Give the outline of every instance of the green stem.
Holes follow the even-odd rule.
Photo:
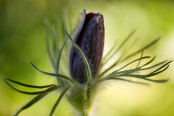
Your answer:
[[[82,115],[83,116],[90,116],[87,114],[89,113],[84,111]]]

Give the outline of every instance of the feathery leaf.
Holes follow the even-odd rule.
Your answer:
[[[123,59],[122,61],[124,61],[134,56],[139,53],[143,50],[147,49],[159,41],[161,37],[159,37],[157,38],[142,48],[132,53]]]
[[[34,88],[45,88],[52,87],[57,86],[53,84],[41,86],[32,85],[26,84],[16,81],[12,80],[8,78],[4,78],[5,82],[7,81],[7,80],[11,82],[25,87]]]
[[[130,65],[135,62],[145,59],[152,58],[149,56],[145,56],[140,58],[139,58],[135,60],[134,60],[120,68],[114,71],[114,73],[119,71]]]
[[[19,110],[17,112],[15,115],[16,116],[24,110],[30,107],[34,104],[40,100],[45,96],[52,91],[53,91],[57,89],[57,87],[53,87],[49,88],[44,92],[35,97],[25,105]]]
[[[125,50],[113,64],[99,75],[99,77],[101,77],[106,73],[116,66],[118,64],[122,62],[122,60],[124,57],[135,43],[135,41],[136,43],[138,38],[136,38],[132,44],[128,47],[129,48]]]
[[[61,94],[58,98],[51,111],[50,116],[52,116],[56,108],[59,104],[66,92],[67,92],[68,88],[66,88]]]
[[[107,79],[110,80],[117,80],[129,82],[136,84],[146,85],[150,85],[146,83],[133,81],[121,78],[116,77],[112,77],[112,78]]]
[[[34,65],[31,63],[32,66],[38,71],[42,73],[50,76],[54,76],[60,78],[58,77],[65,79],[69,81],[73,84],[78,88],[80,89],[79,85],[73,80],[70,78],[64,75],[52,73],[46,72],[39,69]]]
[[[46,32],[46,37],[47,51],[48,55],[52,65],[55,70],[56,65],[55,67],[55,62],[52,54],[51,49],[49,38],[49,34],[50,34],[49,30],[49,26],[50,28],[51,26],[48,20],[45,20],[45,24],[47,25]]]

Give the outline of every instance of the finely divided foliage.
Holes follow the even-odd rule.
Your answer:
[[[47,49],[50,60],[54,70],[54,72],[49,72],[43,71],[39,69],[32,63],[31,64],[36,70],[46,75],[52,76],[57,79],[57,84],[53,84],[41,86],[32,85],[30,84],[26,84],[6,78],[4,78],[5,83],[14,90],[21,93],[29,95],[35,95],[35,97],[16,112],[15,116],[16,116],[24,110],[30,107],[36,103],[48,94],[53,91],[60,90],[61,92],[50,113],[50,116],[52,115],[62,99],[65,96],[72,106],[78,111],[80,115],[87,116],[94,100],[95,95],[97,90],[102,83],[108,80],[113,80],[117,81],[117,80],[134,83],[136,84],[149,85],[148,81],[152,82],[161,83],[167,82],[167,79],[163,79],[159,80],[155,79],[151,79],[150,77],[157,75],[165,71],[169,66],[172,61],[167,60],[154,64],[152,64],[156,57],[144,56],[144,51],[156,43],[160,38],[160,37],[134,52],[129,54],[128,49],[123,52],[115,62],[113,62],[111,66],[106,69],[104,67],[113,56],[119,52],[130,39],[135,32],[135,30],[130,33],[117,48],[115,44],[103,58],[100,65],[97,75],[92,79],[92,73],[90,65],[87,58],[79,45],[73,40],[71,36],[67,31],[64,26],[62,27],[64,39],[58,38],[56,34],[57,29],[56,25],[51,25],[47,19],[46,23],[47,27]],[[87,76],[87,82],[83,83],[80,83],[72,78],[71,75],[65,74],[60,73],[61,67],[60,62],[66,63],[65,62],[67,56],[63,56],[63,50],[67,47],[68,41],[72,42],[71,43],[82,58]],[[19,85],[24,87],[31,88],[40,89],[40,91],[29,92],[20,90],[11,85],[11,83]],[[141,56],[127,63],[125,61],[129,59],[137,56],[138,53]],[[144,81],[134,81],[130,78],[137,78],[141,80],[146,80]],[[135,68],[127,68],[133,66],[136,62],[137,64]],[[62,40],[63,42],[61,46],[59,46]],[[120,68],[119,64],[123,64]],[[70,70],[68,68],[63,70]],[[65,59],[60,59],[63,57]],[[59,44],[56,43],[59,42]]]

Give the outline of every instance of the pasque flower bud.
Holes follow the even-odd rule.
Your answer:
[[[83,18],[77,33],[74,40],[76,44],[80,47],[88,61],[93,79],[95,77],[98,71],[101,61],[103,52],[104,42],[104,24],[103,15],[99,13],[88,13],[87,15],[85,9],[83,12]],[[85,83],[87,80],[88,79],[86,71],[84,62],[82,58],[74,46],[72,46],[70,54],[70,71],[72,78],[76,81],[80,83]]]

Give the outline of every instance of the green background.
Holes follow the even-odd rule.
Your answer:
[[[21,82],[34,84],[37,85],[42,85],[50,83],[56,83],[56,81],[53,77],[45,76],[34,70],[29,64],[30,61],[34,62],[40,68],[51,72],[53,71],[46,52],[46,45],[45,40],[46,36],[45,31],[44,19],[47,18],[54,23],[55,17],[61,18],[61,13],[64,12],[68,29],[75,27],[80,14],[85,8],[87,12],[99,12],[104,15],[105,27],[105,46],[104,55],[115,41],[120,41],[130,33],[133,29],[137,29],[135,36],[141,38],[132,49],[137,49],[161,35],[162,39],[150,49],[144,52],[147,55],[157,56],[157,61],[174,58],[174,2],[171,0],[153,0],[155,1],[141,0],[130,1],[128,0],[118,0],[114,1],[110,0],[106,1],[94,0],[18,0],[0,0],[0,116],[6,116],[13,115],[18,109],[32,98],[32,96],[24,95],[11,90],[4,82],[2,78],[7,77]],[[162,84],[151,83],[150,87],[123,82],[109,82],[103,85],[97,93],[94,111],[97,116],[174,116],[174,81],[173,74],[174,66],[171,62],[170,68],[163,73],[157,76],[156,78],[165,78],[169,79],[169,82]],[[55,92],[47,96],[36,104],[21,113],[22,116],[40,115],[38,116],[48,115],[59,93]],[[54,115],[63,116],[73,116],[73,110],[69,103],[64,99],[58,107]],[[26,90],[26,88],[18,87],[21,89]]]

